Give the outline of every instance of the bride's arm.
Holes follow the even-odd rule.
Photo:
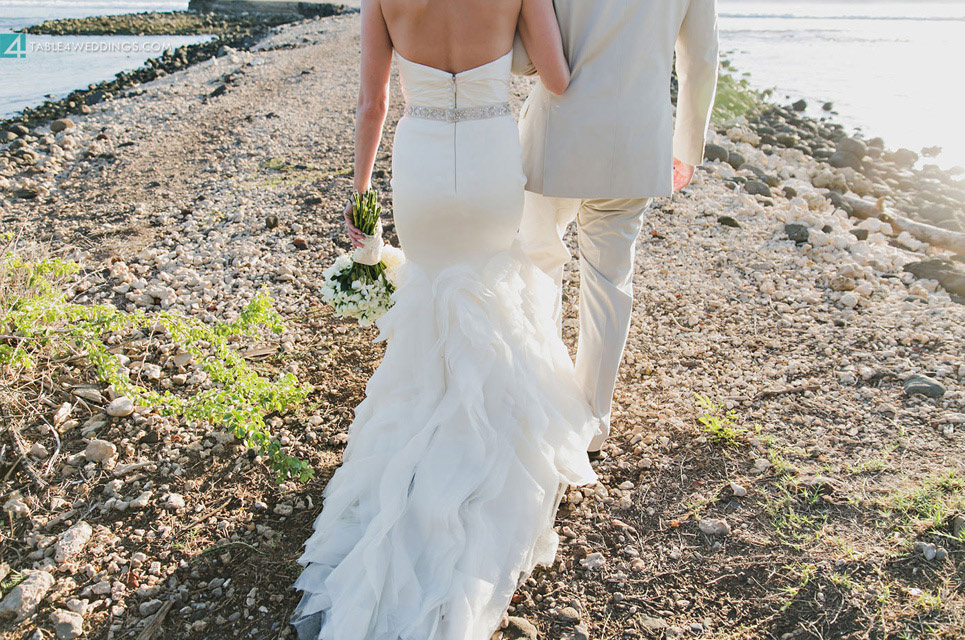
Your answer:
[[[563,50],[560,30],[552,0],[523,0],[518,29],[527,53],[537,71],[544,86],[553,93],[558,95],[564,92],[570,82],[570,69]]]
[[[356,116],[354,188],[361,193],[369,189],[375,159],[388,109],[391,62],[393,47],[381,9],[379,0],[361,0],[361,38],[360,83]],[[352,207],[349,203],[344,213],[349,235],[355,246],[359,246],[365,237],[352,223]]]
[[[379,0],[363,0],[361,14],[361,38],[360,83],[356,117],[355,161],[354,185],[357,190],[363,191],[369,188],[374,163],[388,109],[392,45],[388,30],[383,17]]]

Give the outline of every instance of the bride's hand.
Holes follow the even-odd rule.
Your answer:
[[[353,223],[354,206],[350,201],[346,206],[343,215],[346,226],[346,229],[351,241],[353,247],[356,248],[362,247],[365,239],[365,234],[358,229]]]

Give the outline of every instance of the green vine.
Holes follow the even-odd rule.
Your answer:
[[[272,381],[250,368],[240,353],[229,344],[229,337],[256,335],[261,328],[280,334],[284,325],[265,290],[257,293],[236,320],[212,325],[166,310],[151,315],[140,311],[126,313],[108,305],[89,306],[69,303],[61,289],[54,283],[80,271],[78,264],[54,258],[25,261],[8,252],[0,258],[0,365],[13,375],[36,368],[38,361],[68,354],[82,355],[94,369],[98,379],[139,405],[155,408],[162,413],[210,423],[231,432],[248,447],[266,456],[280,481],[291,478],[307,480],[314,474],[308,463],[282,452],[280,443],[272,437],[264,419],[270,414],[283,412],[304,400],[311,389],[287,373]],[[213,383],[210,388],[188,397],[157,391],[133,382],[126,369],[104,341],[105,334],[155,329],[159,326],[188,353],[192,354]]]

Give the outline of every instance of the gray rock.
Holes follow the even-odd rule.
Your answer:
[[[956,515],[952,520],[951,526],[952,528],[952,532],[955,537],[961,537],[962,534],[965,533],[965,516],[960,515]]]
[[[729,535],[731,532],[731,528],[728,522],[724,519],[702,518],[698,524],[700,531],[708,535],[725,536]]]
[[[863,166],[862,160],[853,154],[841,151],[837,151],[829,158],[828,162],[832,167],[839,168],[844,168],[849,167],[859,171]]]
[[[904,266],[904,271],[911,273],[918,278],[935,280],[939,282],[944,289],[950,293],[960,296],[965,296],[965,269],[959,264],[947,259],[939,257],[923,261],[911,263]]]
[[[131,508],[138,509],[142,509],[147,507],[153,495],[153,491],[149,490],[145,490],[134,499],[130,503]]]
[[[500,640],[537,640],[537,629],[532,623],[520,617],[510,616],[508,619],[508,626],[500,631],[501,636]]]
[[[890,160],[900,167],[907,168],[912,166],[919,160],[919,155],[913,151],[905,148],[901,148],[894,152],[886,155],[886,159]]]
[[[754,180],[749,180],[745,186],[745,191],[750,195],[756,195],[769,197],[773,196],[771,190],[765,183]]]
[[[729,156],[728,150],[718,145],[710,144],[706,144],[704,151],[704,156],[706,160],[713,161],[728,162]]]
[[[809,231],[808,227],[802,224],[793,223],[785,225],[785,232],[788,238],[789,239],[799,244],[806,243],[809,241]]]
[[[808,105],[807,100],[801,99],[792,104],[792,107],[795,111],[802,112],[806,110]]]
[[[53,611],[50,616],[50,620],[54,627],[55,633],[58,640],[73,640],[83,635],[84,631],[83,625],[84,621],[83,616],[77,613],[70,611],[57,609]]]
[[[84,550],[92,535],[92,527],[84,521],[80,521],[59,535],[54,547],[54,558],[56,562],[61,563],[68,561]]]
[[[718,216],[718,223],[724,226],[735,228],[740,228],[741,226],[738,221],[734,218],[730,216]]]
[[[589,630],[582,624],[574,626],[574,627],[563,632],[560,637],[561,640],[589,640]]]
[[[852,278],[847,276],[839,275],[832,278],[830,282],[830,288],[835,291],[853,291],[856,287],[856,281]]]
[[[859,229],[853,229],[849,231],[860,241],[866,241],[869,236],[869,230],[863,229],[857,228]]]
[[[727,161],[734,169],[738,169],[746,163],[746,158],[741,154],[735,151],[728,152],[728,157]]]
[[[85,450],[85,455],[88,460],[92,462],[102,462],[110,460],[116,456],[116,446],[112,443],[108,441],[99,439],[95,439],[88,444]]]
[[[161,600],[157,599],[152,599],[139,604],[138,611],[142,617],[147,617],[157,612],[163,604]]]
[[[781,133],[776,136],[776,139],[778,143],[786,147],[792,148],[798,145],[801,141],[799,136],[795,134],[784,132],[786,133]]]
[[[932,398],[939,398],[943,396],[946,390],[944,386],[936,380],[927,376],[921,375],[913,375],[905,381],[903,387],[906,394],[913,395],[921,395]]]
[[[865,142],[856,138],[844,138],[838,142],[836,149],[837,151],[855,156],[860,160],[868,154],[868,147]]]
[[[106,413],[110,416],[115,417],[126,417],[132,415],[135,410],[135,406],[132,400],[124,396],[122,396],[115,399],[109,403],[106,409]]]
[[[28,200],[37,198],[39,192],[35,189],[26,187],[24,188],[20,188],[13,191],[13,195],[18,198],[23,199],[28,199]]]
[[[558,613],[558,617],[562,620],[567,622],[574,623],[579,622],[580,618],[580,614],[575,608],[568,606],[560,609]]]
[[[10,591],[0,603],[0,618],[14,618],[22,620],[32,615],[46,594],[55,583],[53,576],[49,573],[44,571],[30,571],[24,580]]]
[[[589,554],[579,562],[582,566],[590,570],[597,570],[602,568],[606,563],[606,558],[601,552],[595,552]]]
[[[664,630],[669,626],[665,619],[647,616],[638,617],[637,624],[638,628],[644,631],[656,632]]]
[[[777,176],[766,174],[762,176],[763,182],[772,188],[777,188],[781,186],[781,180]]]
[[[50,130],[55,133],[63,131],[74,126],[73,121],[67,118],[64,118],[55,120],[50,123]]]
[[[186,503],[184,498],[181,494],[173,493],[169,493],[164,502],[164,506],[166,509],[176,511],[184,508]]]

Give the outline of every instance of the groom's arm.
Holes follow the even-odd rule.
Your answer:
[[[676,123],[674,137],[674,157],[690,165],[701,165],[706,134],[714,104],[717,84],[719,49],[716,0],[691,0],[679,33],[676,46],[676,68],[678,80]]]

